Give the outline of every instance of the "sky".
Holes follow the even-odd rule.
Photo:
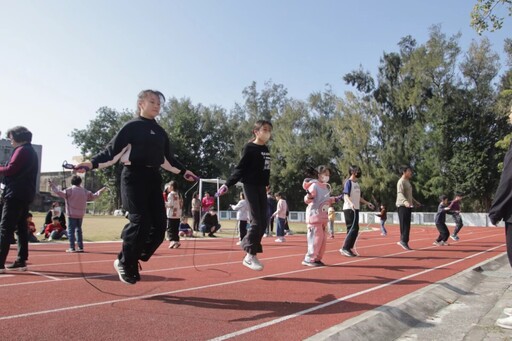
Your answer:
[[[96,117],[98,109],[104,106],[119,110],[135,109],[137,93],[144,89],[157,89],[168,97],[189,98],[195,104],[223,106],[229,113],[235,104],[243,102],[242,90],[254,81],[260,90],[268,80],[285,86],[290,97],[305,100],[311,93],[325,90],[328,84],[339,96],[351,88],[342,81],[343,75],[361,66],[375,75],[383,52],[397,52],[399,39],[410,34],[419,44],[426,43],[432,25],[439,25],[448,37],[461,32],[460,45],[465,52],[471,42],[480,38],[470,26],[470,12],[476,0],[451,1],[441,0],[359,0],[261,0],[255,1],[233,0],[86,0],[0,0],[0,96],[1,110],[0,129],[3,138],[10,127],[25,125],[33,134],[33,143],[43,145],[42,171],[60,171],[62,162],[80,154],[69,134],[75,129],[84,129]],[[504,38],[512,37],[512,18],[507,17],[502,30],[483,34],[489,38],[495,51],[502,54]]]

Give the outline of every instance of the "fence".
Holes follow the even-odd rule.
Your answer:
[[[493,226],[490,222],[487,213],[460,213],[465,227],[466,226],[482,226],[486,227]],[[435,225],[435,212],[413,212],[411,222],[412,224],[423,225]],[[360,212],[359,219],[360,225],[365,224],[376,224],[380,222],[380,218],[376,216],[374,212]],[[305,211],[291,211],[289,214],[289,222],[305,222]],[[236,220],[236,211],[219,211],[219,218],[222,220]],[[398,214],[395,212],[388,212],[388,218],[387,223],[392,224],[399,224]],[[343,212],[336,212],[336,223],[345,223]],[[455,225],[452,216],[447,214],[447,218],[446,221],[447,225]],[[504,226],[503,221],[497,226]]]

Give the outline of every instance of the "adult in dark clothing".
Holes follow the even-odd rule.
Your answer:
[[[503,169],[497,190],[494,196],[494,199],[489,211],[489,219],[493,225],[497,225],[503,219],[505,223],[505,230],[507,254],[510,265],[512,266],[512,144],[511,144],[508,151],[505,156],[503,165],[504,165]],[[507,317],[498,319],[496,323],[500,327],[508,329],[512,329],[512,316],[510,316],[512,312],[512,308],[505,308],[504,313],[508,315]],[[509,117],[512,123],[512,111]]]
[[[122,234],[123,244],[114,265],[121,281],[128,284],[135,284],[140,278],[138,260],[148,261],[153,254],[164,240],[166,228],[166,215],[162,191],[162,180],[160,172],[160,167],[173,173],[183,175],[186,180],[194,181],[198,178],[175,158],[172,152],[168,135],[155,119],[159,114],[166,97],[158,91],[146,90],[139,93],[137,103],[137,117],[126,123],[110,142],[104,151],[94,156],[91,160],[76,165],[77,170],[91,169],[108,167],[120,160],[124,165],[121,176],[121,194],[123,207],[128,213],[129,223],[125,225]]]
[[[201,226],[201,229],[203,233],[203,237],[206,233],[208,233],[208,237],[215,237],[214,233],[216,233],[221,227],[218,220],[218,216],[217,215],[214,207],[210,207],[208,212],[204,215]]]
[[[4,176],[3,182],[4,188],[2,195],[0,209],[1,209],[0,232],[0,273],[5,273],[5,263],[10,247],[10,239],[15,231],[18,236],[18,254],[16,260],[7,269],[24,271],[27,269],[26,264],[28,257],[28,226],[27,219],[29,212],[29,205],[35,198],[37,177],[39,167],[39,163],[37,155],[31,144],[32,138],[32,133],[25,127],[18,126],[7,131],[7,137],[11,140],[11,144],[14,148],[7,166],[0,166],[0,175]]]
[[[227,192],[228,188],[234,185],[240,180],[243,184],[243,188],[245,197],[250,206],[251,226],[246,235],[241,242],[241,246],[247,253],[242,263],[246,266],[253,270],[260,271],[263,267],[256,255],[263,252],[261,241],[267,225],[267,212],[268,204],[266,192],[266,188],[269,184],[271,159],[269,150],[266,144],[270,140],[272,129],[272,124],[268,121],[260,120],[255,123],[252,132],[255,138],[245,145],[241,159],[233,172],[226,182],[219,190],[216,194],[221,195]]]

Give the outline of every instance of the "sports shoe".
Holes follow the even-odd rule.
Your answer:
[[[499,319],[496,321],[496,325],[497,325],[500,327],[507,329],[512,329],[512,316],[507,316],[507,317]]]
[[[316,263],[316,262],[303,260],[302,263],[302,265],[306,266],[315,267],[321,266],[320,265]]]
[[[175,248],[179,248],[181,244],[177,241],[171,241],[170,246],[169,244],[169,249]]]
[[[236,244],[237,245],[241,245],[241,241],[237,241]]]
[[[27,267],[25,261],[23,261],[15,260],[12,265],[7,266],[7,270],[13,270],[22,271],[26,271],[27,269]]]
[[[77,251],[75,249],[71,248],[69,249],[67,249],[66,252],[69,253],[74,253]]]
[[[125,268],[123,264],[118,260],[120,259],[116,259],[113,264],[114,264],[114,267],[118,274],[119,278],[123,283],[130,284],[135,284],[136,280],[134,276],[127,273]]]
[[[325,263],[321,262],[323,261],[318,260],[313,263],[317,264],[319,266],[326,266]]]
[[[217,236],[213,234],[215,233],[210,233],[209,232],[208,237],[212,238],[216,238]]]
[[[263,270],[263,266],[259,261],[256,255],[247,254],[244,258],[243,261],[243,265],[244,265],[249,268],[256,271],[260,271]]]
[[[503,311],[503,313],[509,316],[512,316],[512,308],[505,308]]]
[[[141,280],[141,276],[140,275],[139,270],[142,270],[142,266],[141,266],[140,262],[137,262],[137,264],[134,268],[134,276],[133,276],[136,281],[140,281]]]
[[[350,250],[342,248],[341,250],[340,248],[340,253],[345,256],[350,257],[356,257],[356,255]]]
[[[381,236],[387,236],[387,233],[381,233]]]
[[[6,273],[6,270],[4,266],[3,266],[1,267],[0,268],[0,274],[2,274]]]
[[[397,245],[401,246],[404,250],[412,250],[408,245],[408,244],[401,241],[400,241],[396,243],[398,244]]]
[[[458,241],[460,238],[456,235],[450,235],[450,238],[455,241]]]
[[[81,253],[85,252],[84,251],[84,249],[82,248],[78,248],[76,251],[76,252]]]
[[[275,241],[275,242],[280,243],[284,242],[286,241],[284,237],[278,237]]]
[[[449,242],[448,244],[446,241],[442,241],[439,243],[443,246],[449,246]]]
[[[439,242],[435,241],[434,240],[433,245],[437,246],[441,246],[442,244],[442,242]]]

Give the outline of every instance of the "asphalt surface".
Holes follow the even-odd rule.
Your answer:
[[[496,320],[506,316],[503,312],[504,307],[512,307],[512,270],[505,253],[446,279],[431,285],[376,309],[372,310],[322,332],[308,339],[312,341],[327,340],[397,340],[401,341],[422,340],[441,340],[445,341],[468,340],[493,340],[512,340],[512,331],[496,326]]]

